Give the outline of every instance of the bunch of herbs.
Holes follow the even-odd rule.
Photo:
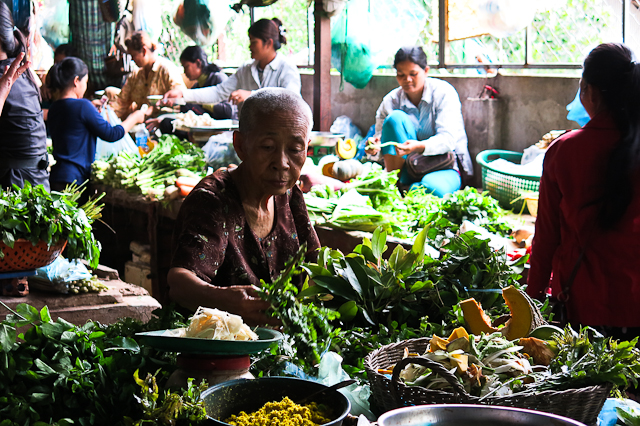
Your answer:
[[[16,240],[25,239],[35,245],[42,241],[50,247],[62,240],[67,240],[67,257],[74,259],[79,258],[87,260],[92,268],[98,267],[101,246],[93,234],[91,225],[95,219],[99,218],[102,206],[97,204],[98,199],[91,199],[83,206],[78,206],[77,201],[83,189],[73,186],[62,192],[48,192],[42,185],[32,186],[29,182],[25,182],[24,188],[20,188],[16,185],[10,190],[0,190],[0,220],[2,236],[2,242],[13,249]],[[4,257],[4,253],[0,249],[0,257]]]

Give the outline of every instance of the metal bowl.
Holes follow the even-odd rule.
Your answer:
[[[339,139],[344,137],[346,135],[338,133],[330,132],[310,131],[310,146],[335,146],[338,140]]]
[[[510,426],[514,425],[523,426],[536,426],[540,425],[559,426],[586,426],[582,423],[568,418],[544,412],[510,407],[463,404],[443,404],[439,405],[426,405],[406,407],[393,410],[383,414],[378,420],[378,426],[461,426],[465,425],[484,426]]]
[[[249,413],[257,411],[268,402],[279,401],[286,395],[294,401],[327,387],[321,383],[290,377],[265,377],[251,380],[247,379],[232,380],[213,386],[202,393],[209,424],[224,426],[229,426],[223,421],[232,415],[239,414],[241,410]],[[309,401],[325,405],[333,409],[333,420],[322,426],[341,426],[344,419],[350,411],[351,407],[350,403],[346,396],[335,390],[330,390]]]

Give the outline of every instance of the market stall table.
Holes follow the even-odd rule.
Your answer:
[[[174,225],[183,199],[168,201],[151,200],[141,195],[131,194],[121,189],[116,189],[102,185],[95,185],[91,188],[106,194],[102,200],[105,204],[102,220],[112,229],[99,225],[93,229],[102,245],[102,262],[122,272],[125,264],[132,257],[128,247],[132,241],[141,240],[150,245],[151,260],[150,265],[151,295],[162,303],[167,302],[167,276],[171,262],[171,239]],[[321,245],[340,250],[344,253],[350,253],[366,237],[372,239],[372,233],[357,231],[349,231],[318,225],[315,225]],[[389,248],[386,253],[387,256],[391,254],[396,245],[400,244],[408,251],[411,247],[411,241],[388,237],[387,242]]]
[[[46,306],[48,307],[53,320],[60,317],[76,325],[81,325],[91,320],[106,324],[114,323],[119,319],[125,317],[133,318],[146,323],[152,318],[152,311],[161,307],[160,303],[155,299],[143,288],[121,281],[116,271],[105,267],[99,266],[96,272],[101,283],[107,286],[108,290],[97,293],[86,293],[74,295],[36,291],[31,291],[26,295],[21,297],[1,296],[0,301],[15,311],[18,304],[25,303],[39,310]],[[0,320],[4,320],[9,312],[0,309]]]

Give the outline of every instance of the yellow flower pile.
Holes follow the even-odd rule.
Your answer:
[[[315,402],[302,406],[294,403],[289,397],[284,397],[282,401],[276,402],[268,402],[259,410],[253,413],[249,414],[243,411],[237,415],[233,415],[223,422],[235,426],[318,426],[332,421],[325,417],[326,413],[323,413]]]

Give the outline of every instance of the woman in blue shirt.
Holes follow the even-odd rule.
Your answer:
[[[113,126],[102,117],[91,102],[83,97],[86,91],[88,76],[88,68],[81,59],[70,57],[53,66],[49,73],[50,78],[49,85],[50,90],[59,90],[61,97],[50,106],[48,124],[53,146],[53,153],[56,163],[52,168],[50,176],[51,190],[63,190],[67,184],[75,182],[79,185],[90,178],[91,166],[95,158],[97,136],[108,142],[114,142],[119,140],[137,124],[145,121],[145,112],[138,110],[133,113],[119,125]]]
[[[405,186],[423,186],[439,197],[460,189],[461,179],[457,164],[453,169],[436,171],[428,174],[417,181],[413,180],[403,166],[407,155],[412,152],[419,152],[426,156],[454,152],[459,161],[467,174],[472,174],[472,163],[468,152],[467,141],[461,110],[461,104],[455,88],[445,81],[427,77],[428,68],[426,55],[421,47],[403,47],[397,51],[394,61],[399,87],[393,90],[385,96],[376,114],[376,127],[375,142],[383,142],[393,141],[402,144],[398,146],[384,146],[381,151],[387,171],[401,169],[400,183]],[[367,150],[369,154],[377,153],[377,150]]]

